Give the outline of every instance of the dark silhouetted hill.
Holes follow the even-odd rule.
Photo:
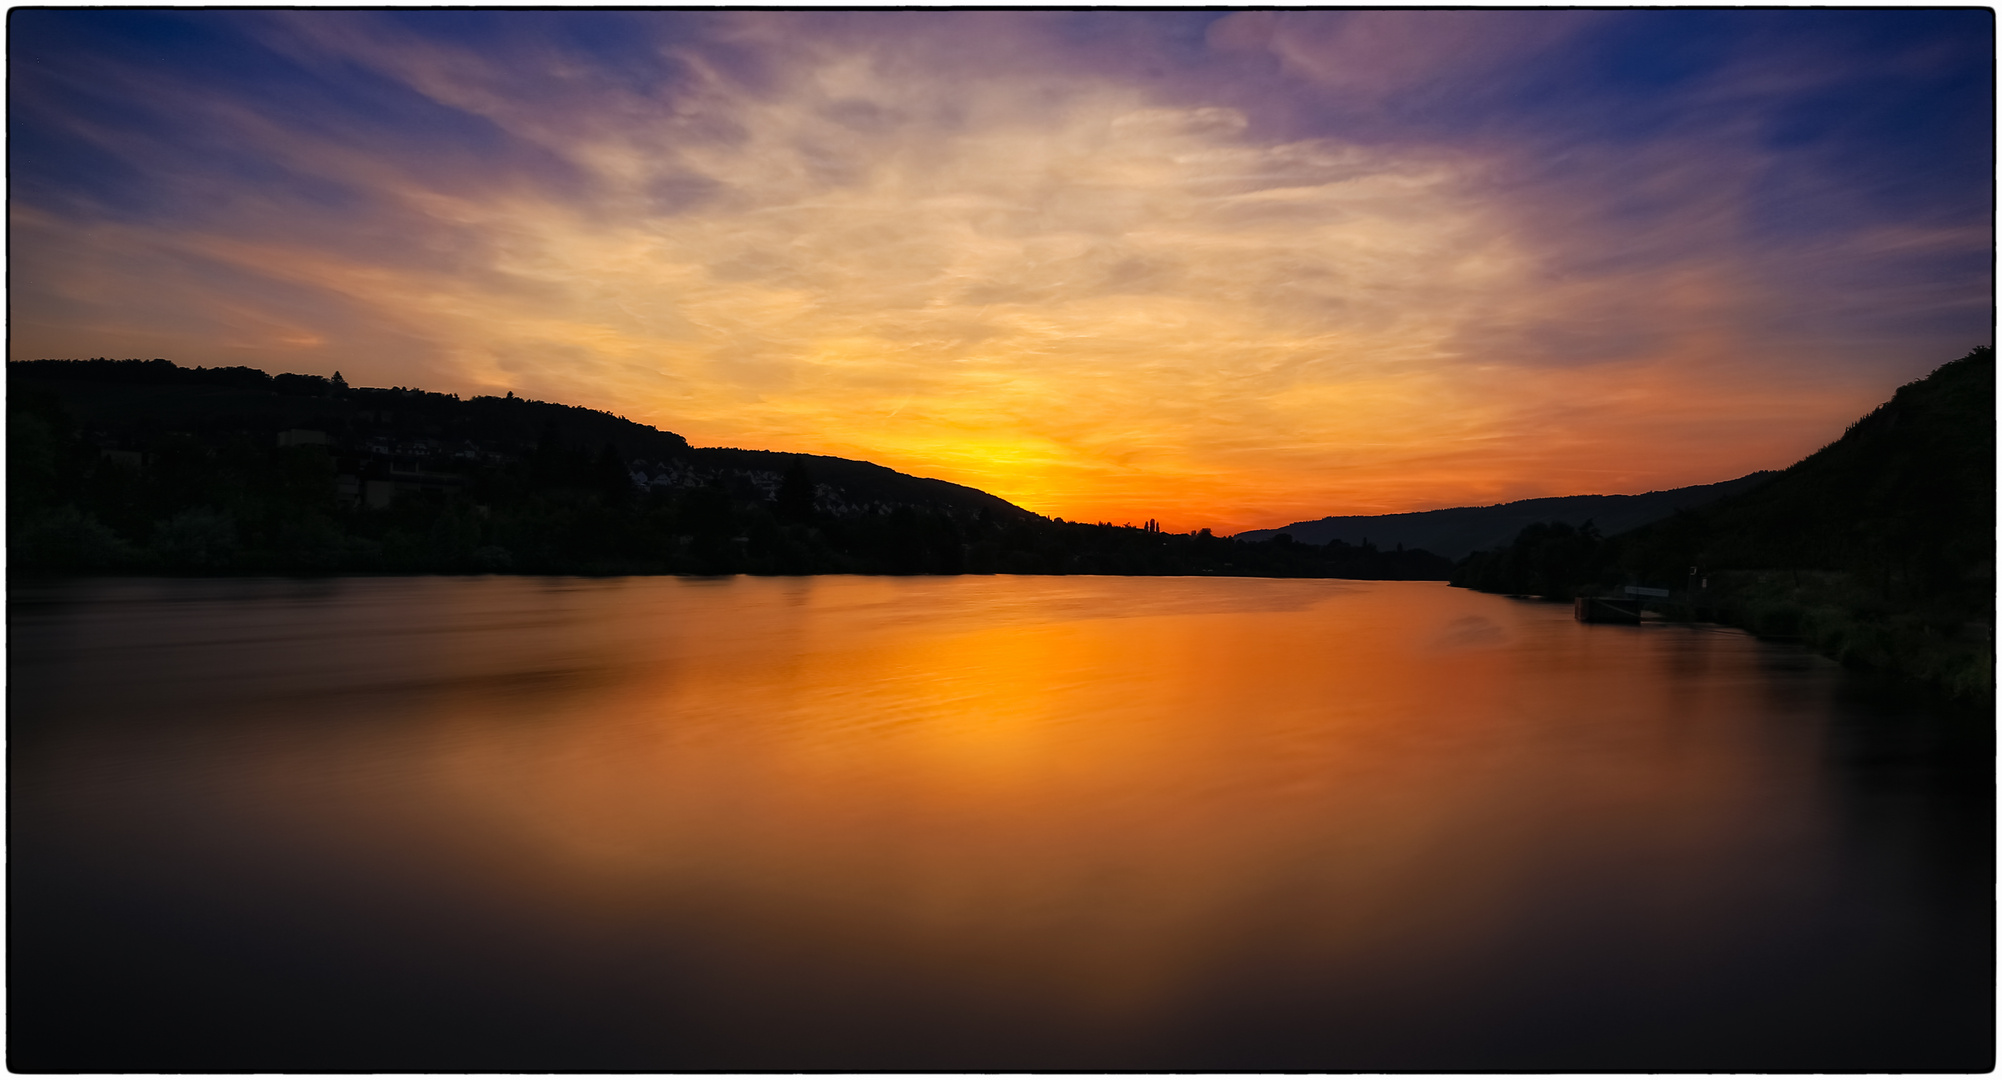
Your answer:
[[[1763,470],[1734,480],[1635,495],[1589,495],[1537,498],[1481,507],[1461,507],[1390,515],[1334,516],[1267,530],[1252,530],[1237,534],[1238,539],[1263,540],[1283,532],[1300,541],[1323,544],[1335,539],[1352,544],[1371,542],[1380,547],[1418,547],[1457,560],[1475,551],[1505,545],[1530,524],[1555,521],[1577,527],[1591,520],[1602,534],[1613,535],[1669,516],[1680,509],[1692,509],[1757,485],[1775,474]]]
[[[720,448],[692,448],[683,437],[600,410],[523,398],[483,396],[466,399],[409,388],[347,388],[319,376],[265,373],[253,368],[183,368],[166,360],[25,360],[7,365],[11,384],[44,387],[56,393],[77,419],[103,436],[135,446],[168,431],[214,436],[224,432],[271,440],[281,431],[304,428],[328,434],[330,447],[367,450],[371,441],[385,444],[390,456],[442,470],[481,455],[502,458],[530,455],[547,438],[596,450],[612,445],[622,461],[681,462],[687,466],[682,475],[694,484],[718,474],[754,486],[773,487],[795,455]],[[1018,516],[1030,513],[986,492],[944,481],[907,475],[870,462],[808,455],[817,481],[833,488],[835,498],[860,508],[906,506]]]
[[[1906,674],[1970,699],[1992,698],[1995,595],[1995,376],[1992,349],[1982,347],[1897,390],[1893,398],[1851,426],[1841,438],[1756,487],[1617,536],[1604,537],[1557,522],[1531,526],[1509,544],[1471,555],[1457,567],[1453,583],[1490,591],[1566,598],[1632,584],[1671,589],[1676,595],[1662,608],[1718,618],[1769,636],[1796,637],[1844,663]]]
[[[1142,527],[1052,521],[976,489],[837,457],[689,446],[684,438],[606,412],[509,396],[466,399],[409,388],[358,388],[330,378],[234,368],[182,368],[166,360],[10,362],[9,366],[9,557],[15,574],[148,573],[517,572],[544,573],[1094,573],[1445,579],[1451,561],[1422,551],[1384,551],[1370,545],[1249,542]]]

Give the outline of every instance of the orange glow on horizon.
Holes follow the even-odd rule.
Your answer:
[[[833,454],[973,486],[1048,516],[1233,532],[1331,515],[1393,513],[1552,495],[1633,493],[1710,482],[1792,464],[1909,380],[1983,342],[1989,301],[1986,279],[1940,289],[1839,291],[1827,267],[1983,257],[1992,246],[1987,222],[1874,223],[1800,247],[1749,245],[1741,214],[1760,182],[1763,147],[1577,145],[1564,160],[1592,185],[1530,184],[1541,151],[1495,139],[1403,139],[1278,130],[1250,107],[1161,97],[1129,78],[1024,64],[961,80],[939,31],[977,23],[1003,40],[1034,21],[910,22],[923,48],[866,29],[820,41],[748,12],[715,23],[725,39],[776,57],[756,93],[700,62],[688,66],[678,108],[607,85],[585,107],[505,91],[520,74],[501,61],[399,35],[384,23],[300,16],[273,22],[284,47],[371,72],[570,170],[561,184],[486,173],[457,159],[414,166],[380,147],[245,119],[233,135],[271,169],[367,194],[353,221],[313,220],[267,192],[242,195],[223,215],[72,217],[27,199],[11,204],[11,357],[138,356],[346,376],[352,384],[526,396],[605,409],[708,445]],[[1304,21],[1241,13],[1216,22],[1207,45],[1221,61],[1269,48],[1295,77],[1347,94],[1397,71],[1323,55],[1346,46]],[[1642,227],[1621,209],[1638,175],[1688,205]],[[1885,330],[1863,334],[1832,317],[1871,304]],[[1420,48],[1411,62],[1451,63]]]

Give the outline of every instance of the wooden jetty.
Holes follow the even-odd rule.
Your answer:
[[[1636,624],[1642,622],[1643,603],[1649,599],[1664,599],[1670,596],[1670,590],[1635,586],[1625,586],[1621,596],[1582,596],[1574,598],[1574,619],[1587,623],[1613,623]]]

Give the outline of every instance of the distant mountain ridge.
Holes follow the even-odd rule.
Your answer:
[[[1298,543],[1325,544],[1332,540],[1358,545],[1366,541],[1380,549],[1419,548],[1457,561],[1474,551],[1505,546],[1530,524],[1555,521],[1576,527],[1590,520],[1602,535],[1618,534],[1749,489],[1777,475],[1775,471],[1759,471],[1733,480],[1634,495],[1586,495],[1537,498],[1479,507],[1460,507],[1400,514],[1361,516],[1335,516],[1264,530],[1237,533],[1235,539],[1258,542],[1286,532]]]

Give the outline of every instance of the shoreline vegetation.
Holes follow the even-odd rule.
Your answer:
[[[1110,574],[1441,580],[1474,590],[1564,601],[1639,586],[1668,593],[1648,604],[1667,619],[1704,619],[1803,644],[1846,665],[1918,682],[1958,702],[1993,703],[1995,366],[1985,346],[1904,387],[1835,442],[1782,472],[1747,477],[1730,495],[1612,536],[1562,521],[1532,523],[1507,544],[1451,560],[1417,548],[1302,542],[1285,532],[1249,539],[1045,518],[986,493],[849,459],[690,445],[683,438],[600,411],[514,397],[460,398],[408,388],[356,388],[334,378],[234,368],[183,368],[165,360],[42,360],[9,362],[9,563],[12,576],[511,573],[526,574]]]
[[[1628,585],[1666,591],[1647,605],[1668,618],[1712,621],[1743,628],[1763,638],[1794,640],[1845,665],[1919,683],[1955,701],[1991,707],[1994,699],[1995,530],[1995,376],[1992,349],[1983,346],[1898,390],[1893,398],[1851,426],[1841,438],[1755,487],[1608,538],[1590,524],[1543,523],[1526,528],[1507,546],[1472,554],[1458,564],[1450,583],[1477,590],[1561,600],[1618,593]]]

